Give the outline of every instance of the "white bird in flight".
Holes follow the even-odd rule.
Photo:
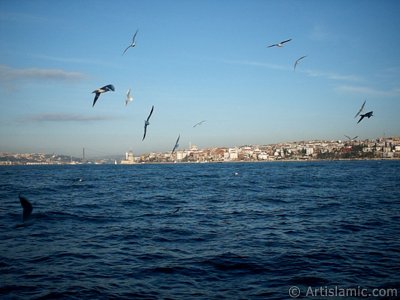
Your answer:
[[[130,91],[131,93],[131,89],[130,88],[127,92],[126,96],[126,100],[125,101],[127,107],[128,103],[133,101],[133,96],[131,96]]]
[[[132,39],[132,43],[125,49],[122,55],[124,55],[127,50],[131,47],[132,47],[132,48],[136,46],[136,44],[135,39],[138,32],[138,31],[137,29]]]
[[[285,40],[281,42],[274,44],[273,44],[269,46],[268,47],[268,48],[276,46],[277,47],[283,47],[285,43],[286,43],[292,40],[293,39],[287,39],[289,40]]]

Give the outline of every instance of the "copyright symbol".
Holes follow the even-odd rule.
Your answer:
[[[295,286],[291,286],[293,287],[290,287],[288,292],[290,297],[293,298],[297,298],[299,297],[301,292],[299,287]]]

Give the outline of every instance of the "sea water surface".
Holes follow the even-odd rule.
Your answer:
[[[400,161],[331,161],[327,162],[294,162],[202,164],[116,165],[27,166],[0,166],[0,298],[5,299],[283,299],[290,299],[289,288],[299,288],[301,298],[312,298],[307,293],[308,288],[362,288],[397,289],[400,293]],[[20,192],[31,201],[34,210],[27,226],[15,227],[22,222],[22,209],[17,196]],[[314,299],[328,299],[321,294]]]

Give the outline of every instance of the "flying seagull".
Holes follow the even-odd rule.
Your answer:
[[[27,221],[30,216],[32,212],[33,208],[30,202],[24,197],[23,197],[20,192],[19,196],[20,202],[23,209],[23,222]]]
[[[354,118],[357,118],[363,110],[366,103],[366,100],[365,100],[362,105],[358,112],[357,113]]]
[[[179,147],[179,146],[178,142],[179,144],[180,135],[179,135],[173,148],[171,152],[171,156],[173,154],[175,150]]]
[[[294,72],[296,68],[296,67],[300,60],[304,59],[304,58],[308,56],[303,56],[301,57],[295,61],[294,68]]]
[[[110,91],[115,91],[114,85],[110,84],[103,87],[99,88],[92,92],[93,93],[95,93],[95,96],[92,107],[94,107],[94,106],[98,99],[101,93],[104,93]]]
[[[127,92],[126,97],[126,101],[125,99],[126,106],[127,106],[129,102],[133,101],[133,96],[131,96],[130,91],[131,93],[131,89],[130,88]]]
[[[352,138],[350,136],[346,135],[344,136],[347,137],[350,141],[354,140],[359,136],[356,136]]]
[[[147,130],[147,126],[150,125],[149,120],[152,114],[154,109],[154,104],[151,109],[150,113],[147,118],[147,120],[145,120],[144,130],[144,134],[142,140],[143,141],[145,139]]]
[[[290,39],[283,41],[276,44],[271,44],[273,45],[268,46],[268,48],[276,46],[277,47],[283,47],[285,43],[286,43],[292,40],[293,39]]]
[[[359,121],[356,123],[360,123],[363,118],[365,117],[369,118],[373,116],[373,111],[371,111],[364,114],[361,114],[360,117]]]
[[[205,120],[203,120],[199,122],[194,125],[193,124],[193,128],[199,125],[201,125],[205,122],[207,121]]]
[[[127,50],[131,47],[132,47],[132,48],[136,46],[136,44],[135,39],[138,32],[138,31],[137,29],[132,39],[132,43],[125,49],[122,55],[124,55]]]

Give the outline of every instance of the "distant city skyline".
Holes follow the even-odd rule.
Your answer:
[[[114,1],[111,6],[106,1],[0,1],[0,32],[2,39],[0,46],[0,152],[28,152],[59,153],[81,157],[83,147],[100,155],[119,155],[131,149],[136,154],[171,151],[179,134],[181,145],[195,144],[202,148],[242,145],[258,145],[292,141],[320,139],[337,140],[346,135],[368,140],[380,136],[400,136],[400,54],[399,17],[400,5],[399,1],[247,1],[243,0],[225,1]],[[115,85],[115,90],[102,94],[93,108],[94,90],[109,84]],[[365,112],[374,111],[373,116],[358,123],[354,116],[365,100]],[[155,109],[147,129],[146,139],[142,141],[144,122],[153,104]],[[136,45],[122,55],[137,30]],[[134,100],[125,106],[128,88]],[[289,39],[282,47],[267,47]],[[294,64],[301,56],[306,56],[294,69]],[[192,126],[203,120],[208,120],[200,126]]]
[[[339,140],[330,141],[322,140],[300,141],[282,142],[282,143],[262,145],[245,145],[230,147],[199,148],[195,145],[175,151],[159,152],[152,152],[139,155],[135,155],[132,151],[128,151],[123,155],[100,157],[86,157],[86,149],[83,149],[82,157],[75,157],[61,154],[31,153],[8,153],[0,152],[0,165],[20,165],[55,164],[116,164],[159,163],[196,163],[219,162],[242,162],[273,161],[290,160],[290,161],[346,159],[400,159],[400,136],[398,137],[383,137],[372,140],[357,140],[349,138],[345,141]]]

